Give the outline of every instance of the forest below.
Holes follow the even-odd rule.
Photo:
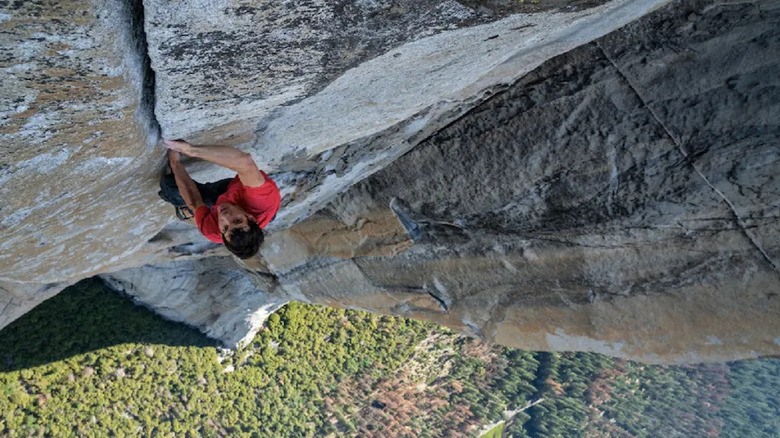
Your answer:
[[[427,323],[366,313],[291,303],[272,315],[250,345],[229,352],[193,329],[164,320],[105,287],[99,280],[85,280],[47,301],[0,332],[0,437],[56,436],[297,437],[455,437],[488,435],[510,437],[780,437],[780,360],[771,359],[680,367],[651,366],[589,353],[530,352],[487,344]]]

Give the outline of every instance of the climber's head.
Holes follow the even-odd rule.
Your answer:
[[[242,259],[246,259],[255,255],[264,239],[264,235],[254,218],[241,207],[235,204],[229,203],[222,203],[217,206],[218,222],[223,241],[228,249],[237,256]]]

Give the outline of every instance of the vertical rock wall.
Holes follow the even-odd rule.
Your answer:
[[[681,0],[651,14],[667,1],[614,0],[582,10],[556,0],[564,9],[517,16],[469,2],[319,2],[260,4],[252,0],[121,1],[96,0],[91,3],[64,1],[15,2],[0,10],[3,91],[0,161],[0,230],[0,327],[73,281],[97,273],[141,303],[174,320],[187,322],[233,346],[253,335],[266,315],[291,299],[432,320],[501,344],[534,349],[595,351],[652,362],[690,362],[776,355],[780,347],[778,188],[778,60],[780,9],[773,1],[740,4]],[[171,209],[156,198],[156,182],[163,155],[156,143],[158,119],[164,136],[240,145],[277,179],[285,199],[259,259],[239,264],[187,224],[171,224]],[[213,167],[189,163],[196,177],[205,180],[227,176]]]
[[[152,151],[157,130],[144,84],[146,74],[140,22],[142,11],[130,2],[107,0],[93,2],[71,1],[39,1],[6,3],[2,9],[0,48],[3,54],[0,75],[3,84],[0,100],[2,118],[0,160],[0,227],[3,237],[0,247],[0,279],[9,283],[51,283],[75,280],[103,271],[130,254],[156,233],[169,219],[160,213],[153,182],[161,159]]]

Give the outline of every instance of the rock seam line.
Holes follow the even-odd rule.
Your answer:
[[[436,300],[443,310],[445,314],[449,314],[449,310],[447,305],[445,301],[441,298],[429,290],[426,290],[429,295],[435,300]]]
[[[125,3],[123,9],[128,16],[127,20],[128,32],[130,36],[129,50],[135,52],[136,62],[140,63],[139,75],[140,79],[140,93],[139,110],[136,114],[146,128],[151,140],[150,144],[153,148],[161,136],[161,128],[156,113],[156,73],[152,66],[148,42],[148,36],[145,25],[146,9],[142,0],[121,0]]]
[[[677,147],[680,152],[694,171],[722,200],[729,208],[733,216],[734,221],[743,234],[754,247],[773,268],[778,273],[780,273],[780,265],[774,261],[751,234],[747,231],[747,226],[739,215],[734,205],[723,192],[713,185],[703,173],[698,169],[690,156],[686,151],[681,142],[673,135],[671,131],[661,120],[653,110],[639,91],[627,76],[607,53],[597,40],[595,44],[620,76],[627,84],[635,94],[642,104],[661,127],[669,138]]]

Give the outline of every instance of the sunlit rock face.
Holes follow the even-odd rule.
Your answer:
[[[153,151],[157,129],[152,116],[152,95],[145,88],[145,55],[142,49],[143,33],[139,27],[141,11],[120,0],[73,1],[6,1],[0,7],[0,82],[0,124],[0,228],[3,238],[0,244],[0,279],[13,289],[17,283],[24,290],[28,282],[41,285],[72,281],[104,271],[132,254],[169,221],[169,215],[162,213],[154,188],[154,180],[159,171],[161,156]]]
[[[532,349],[594,351],[651,362],[676,363],[735,359],[780,354],[779,147],[780,5],[660,1],[564,2],[534,14],[481,2],[325,2],[269,5],[253,1],[152,1],[114,8],[53,1],[47,13],[66,17],[75,9],[79,18],[52,25],[30,5],[14,5],[0,17],[5,47],[36,47],[36,59],[16,49],[1,72],[15,86],[3,90],[3,132],[10,146],[3,149],[1,225],[8,236],[1,251],[0,328],[71,282],[96,273],[136,301],[234,346],[251,338],[267,314],[291,299],[431,320],[501,344]],[[158,122],[163,136],[236,145],[252,154],[282,188],[283,204],[259,257],[244,263],[233,259],[223,247],[206,242],[190,224],[172,222],[172,209],[157,199],[155,186],[164,153],[155,145]],[[213,165],[189,164],[196,178],[206,180],[228,176]],[[44,116],[59,123],[45,129],[23,128]],[[73,40],[70,49],[57,48],[45,34]],[[57,78],[90,82],[88,94]],[[30,22],[42,29],[24,33]],[[61,87],[72,93],[52,95]]]
[[[196,260],[177,260],[137,269],[119,271],[103,277],[110,286],[128,295],[141,304],[150,307],[167,319],[187,323],[201,330],[210,337],[221,340],[228,345],[234,346],[251,339],[268,316],[288,301],[284,296],[275,294],[276,282],[272,276],[249,272],[231,257],[218,257],[214,256],[201,263]]]

